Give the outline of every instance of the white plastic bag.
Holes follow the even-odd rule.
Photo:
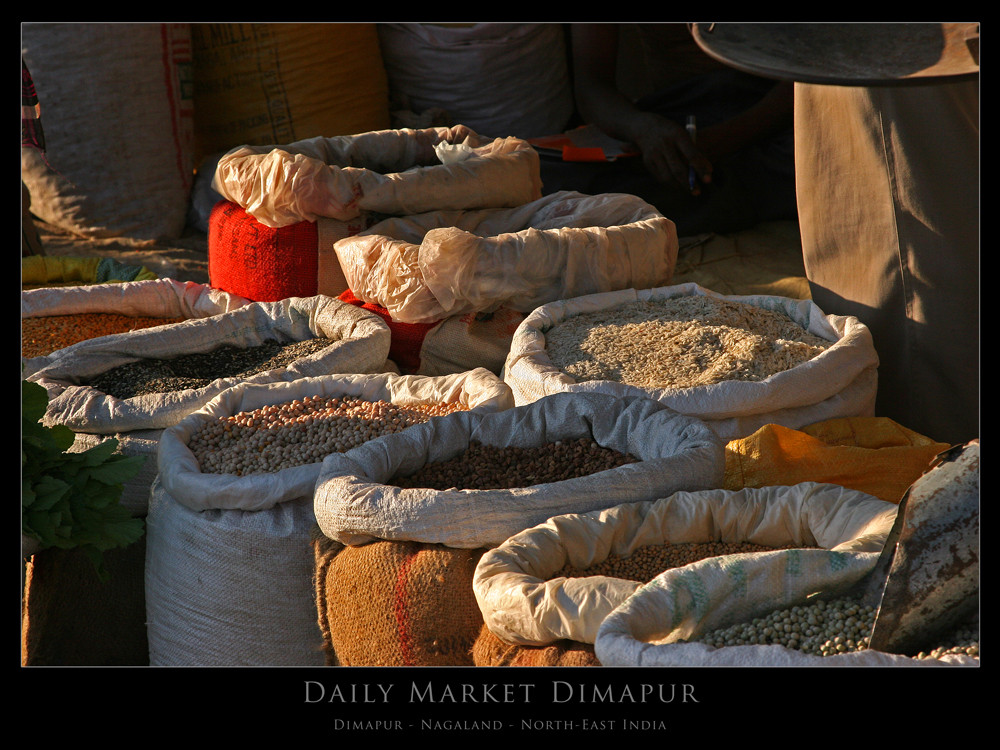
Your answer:
[[[225,154],[218,162],[212,187],[226,199],[238,204],[265,226],[278,227],[324,217],[348,222],[363,211],[397,215],[417,214],[432,210],[516,206],[538,198],[541,193],[538,153],[525,141],[514,138],[483,139],[462,125],[448,128],[385,130],[348,136],[318,137],[282,146],[241,146]],[[474,156],[444,165],[434,149],[440,143],[463,144],[474,150]]]
[[[449,316],[493,310],[501,306],[526,313],[545,303],[592,293],[659,286],[669,281],[677,259],[678,241],[674,224],[641,199],[625,194],[586,195],[570,191],[561,191],[514,208],[471,211],[439,211],[385,220],[354,236],[336,242],[335,249],[352,292],[359,298],[383,306],[398,322],[429,323]]]
[[[360,545],[377,539],[437,543],[456,548],[493,547],[520,531],[561,513],[589,511],[623,503],[652,499],[679,490],[720,486],[724,469],[724,445],[705,425],[646,398],[621,399],[601,394],[557,394],[529,405],[493,414],[456,413],[326,458],[316,487],[315,506],[318,524],[326,536],[343,544]],[[513,489],[479,490],[436,490],[398,487],[387,484],[396,474],[406,475],[431,462],[445,460],[465,451],[473,440],[492,447],[531,446],[589,436],[599,445],[636,456],[641,461],[579,478]]]
[[[745,570],[776,571],[772,580],[750,575],[716,595],[707,576],[704,593],[713,602],[726,596],[739,597],[742,608],[777,608],[783,601],[823,587],[850,585],[875,562],[868,555],[859,562],[852,559],[858,552],[873,552],[876,559],[895,517],[896,505],[835,485],[805,483],[793,486],[681,492],[657,500],[621,505],[597,512],[559,516],[515,536],[484,555],[477,568],[473,586],[489,630],[507,642],[526,645],[544,645],[563,639],[593,644],[603,620],[642,586],[639,582],[605,576],[570,578],[552,576],[567,564],[583,570],[614,555],[627,557],[647,545],[714,542],[746,542],[774,548],[790,544],[823,547],[822,551],[778,551],[743,555]],[[817,558],[812,565],[803,565],[796,578],[787,576],[791,568],[782,559]],[[827,562],[824,551],[837,550],[837,565]],[[733,582],[721,581],[716,585],[723,587]]]
[[[193,434],[210,420],[306,396],[355,396],[370,400],[387,400],[397,404],[460,402],[476,410],[490,411],[510,408],[512,401],[509,391],[493,374],[480,370],[438,379],[387,373],[304,378],[288,382],[234,386],[162,434],[158,462],[159,473],[152,489],[147,526],[146,594],[151,665],[158,666],[323,666],[324,660],[313,586],[314,561],[310,540],[316,524],[313,508],[313,490],[322,467],[319,462],[268,473],[242,476],[201,473],[197,460],[187,446]]]
[[[319,296],[308,298],[291,298],[271,303],[252,303],[227,313],[150,329],[107,336],[73,345],[29,377],[47,389],[50,398],[44,422],[66,425],[75,431],[103,434],[170,427],[228,388],[241,383],[257,383],[331,374],[376,372],[384,369],[390,344],[390,331],[378,316],[332,298]],[[109,369],[144,358],[169,358],[187,354],[211,351],[223,345],[254,346],[276,337],[283,341],[301,341],[316,336],[329,336],[335,342],[324,351],[303,358],[286,367],[241,378],[225,377],[199,388],[119,399],[80,383]]]
[[[511,387],[518,405],[558,392],[642,395],[660,401],[681,413],[701,418],[725,441],[748,436],[766,424],[777,424],[794,429],[835,417],[870,416],[874,413],[878,359],[869,329],[854,317],[824,314],[812,301],[762,295],[725,296],[691,283],[657,288],[625,290],[556,301],[533,310],[515,332],[502,377]],[[760,381],[730,381],[682,389],[642,388],[608,380],[578,382],[555,367],[546,349],[545,332],[574,315],[599,311],[638,301],[662,300],[689,295],[703,295],[750,304],[784,313],[810,333],[834,343],[828,349],[811,360]]]

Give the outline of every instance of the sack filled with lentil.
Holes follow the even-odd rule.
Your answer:
[[[556,394],[527,405],[492,414],[455,413],[396,435],[389,435],[325,459],[314,496],[317,521],[326,537],[354,546],[378,539],[437,543],[456,548],[493,547],[518,532],[558,514],[593,510],[621,503],[652,499],[680,490],[720,486],[724,470],[724,444],[702,423],[646,398],[618,398],[604,394]]]
[[[762,573],[742,577],[726,595],[738,597],[743,608],[767,606],[801,594],[854,583],[873,566],[895,518],[896,505],[839,486],[807,483],[794,486],[780,486],[729,491],[720,489],[676,493],[662,498],[580,514],[560,515],[516,535],[482,557],[473,584],[487,626],[503,640],[513,644],[546,645],[561,639],[593,644],[602,621],[640,587],[665,569],[677,569],[681,575],[699,560],[713,558],[718,565],[750,572],[760,565]],[[858,557],[858,551],[874,551],[874,555]],[[789,546],[817,549],[776,550]],[[707,587],[705,596],[717,596]]]
[[[193,282],[181,282],[171,279],[146,279],[113,284],[78,285],[21,290],[22,361],[28,374],[44,367],[49,357],[58,356],[74,344],[101,336],[126,333],[142,328],[208,317],[231,311],[249,304],[250,300]]]
[[[592,293],[662,285],[669,281],[677,259],[678,243],[675,224],[639,198],[624,194],[586,195],[570,191],[560,191],[513,208],[488,208],[480,210],[435,210],[421,214],[387,219],[352,237],[338,241],[334,247],[351,290],[360,299],[383,306],[395,320],[405,323],[432,323],[449,316],[492,311],[501,307],[525,313],[551,301]]]
[[[680,568],[668,569],[638,588],[602,620],[594,643],[596,656],[604,666],[894,666],[941,663],[974,664],[979,660],[957,654],[934,660],[867,649],[876,611],[861,600],[857,586],[874,569],[892,526],[897,506],[837,486],[807,484],[785,489],[794,493],[805,486],[807,502],[798,502],[793,514],[774,506],[776,487],[742,491],[762,498],[768,494],[767,506],[739,507],[736,512],[752,521],[739,524],[757,540],[772,545],[788,543],[819,548],[801,548],[701,560]],[[835,502],[814,507],[813,498],[832,491]],[[839,497],[853,505],[852,517],[842,517]],[[723,514],[707,528],[721,532],[727,516]]]
[[[332,298],[320,296],[309,298],[290,298],[276,302],[254,303],[220,315],[81,342],[28,377],[46,387],[51,398],[45,418],[76,430],[102,434],[171,427],[234,384],[271,382],[339,373],[366,373],[384,371],[390,343],[390,331],[378,316]]]
[[[399,216],[444,209],[469,209],[521,205],[542,196],[538,153],[525,141],[514,137],[496,138],[482,137],[463,125],[446,128],[382,130],[350,135],[311,138],[280,146],[242,145],[220,157],[212,186],[224,198],[239,205],[265,226],[278,227],[323,217],[343,221],[354,219],[366,211]]]
[[[324,455],[387,432],[412,429],[411,425],[455,409],[490,411],[511,407],[510,391],[491,373],[482,370],[439,378],[390,374],[338,375],[281,382],[233,386],[162,434],[158,459],[158,476],[152,490],[147,520],[146,595],[151,665],[254,666],[323,665],[324,642],[317,620],[311,535],[316,525],[312,498]]]
[[[729,440],[747,436],[768,423],[793,428],[836,417],[873,416],[878,360],[869,329],[855,317],[827,314],[810,301],[763,295],[725,296],[692,284],[646,289],[630,289],[557,301],[538,307],[528,315],[514,335],[502,376],[511,387],[518,406],[557,392],[642,395],[664,403],[678,412],[704,420],[720,437]]]

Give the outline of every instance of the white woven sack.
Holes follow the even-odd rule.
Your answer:
[[[419,23],[379,23],[378,29],[389,85],[390,100],[394,116],[419,115],[430,110],[445,110],[451,122],[462,122],[480,133],[528,138],[562,132],[573,112],[572,90],[567,68],[568,55],[562,25],[538,23],[480,23],[460,26]]]
[[[481,370],[438,379],[390,374],[329,376],[278,383],[234,386],[174,426],[163,431],[147,524],[146,592],[151,663],[155,665],[323,665],[312,577],[314,561],[309,538],[316,524],[312,497],[321,466],[320,462],[269,473],[240,476],[201,473],[196,459],[187,446],[192,435],[210,420],[310,395],[336,396],[349,395],[397,403],[460,402],[474,409],[488,411],[510,408],[512,400],[508,389],[492,374]]]
[[[488,628],[506,642],[525,645],[544,645],[563,639],[593,644],[603,620],[642,586],[638,582],[606,576],[570,578],[552,576],[566,565],[583,570],[614,555],[627,557],[644,546],[696,542],[746,542],[775,547],[793,543],[851,552],[880,550],[895,516],[897,506],[837,485],[805,483],[793,486],[681,492],[659,499],[614,507],[602,511],[559,516],[519,534],[482,556],[472,583]],[[748,577],[750,586],[763,583],[767,589],[737,590],[746,606],[760,607],[763,598],[773,610],[781,598],[800,590],[782,591],[783,580],[756,581]],[[818,571],[825,577],[804,578],[806,588],[853,583],[869,562],[865,557],[864,565],[850,564]],[[777,570],[775,552],[759,558]],[[758,557],[734,556],[749,569]]]
[[[845,593],[874,568],[895,516],[894,510],[880,516],[873,514],[867,539],[857,534],[849,523],[838,529],[839,514],[831,517],[832,523],[816,541],[827,550],[788,550],[705,560],[664,572],[630,596],[601,622],[594,645],[597,657],[604,666],[755,666],[765,667],[978,665],[979,660],[969,656],[947,655],[938,659],[919,659],[867,649],[824,657],[811,655],[780,645],[751,645],[717,648],[700,643],[682,643],[679,639],[691,639],[715,629],[750,620],[773,611],[807,603],[812,595],[834,596]],[[791,523],[784,529],[773,527],[768,538],[792,540],[798,531]],[[808,524],[813,524],[813,509],[803,506]],[[845,541],[829,547],[838,538]]]
[[[339,373],[364,373],[384,370],[390,344],[390,333],[386,323],[374,314],[332,298],[320,296],[254,303],[220,315],[81,342],[28,377],[46,388],[50,399],[44,422],[63,424],[76,431],[103,434],[170,427],[205,404],[224,390],[240,383],[259,383]],[[112,368],[144,357],[167,359],[185,354],[213,351],[221,345],[256,346],[277,335],[281,340],[296,341],[318,336],[328,336],[336,341],[322,352],[304,357],[291,365],[245,378],[220,378],[201,388],[118,399],[78,383]]]
[[[811,301],[766,295],[721,295],[692,283],[657,288],[625,290],[556,301],[533,310],[515,333],[502,375],[513,391],[516,404],[521,405],[557,392],[641,395],[660,401],[681,413],[701,418],[725,441],[748,436],[766,424],[777,424],[794,429],[831,418],[873,415],[877,383],[878,359],[869,329],[855,317],[826,314]],[[604,310],[637,301],[661,300],[688,295],[706,295],[783,312],[810,333],[835,343],[814,359],[756,382],[730,381],[682,389],[642,388],[606,380],[577,383],[572,377],[556,368],[546,350],[545,332],[573,315]]]
[[[225,198],[241,206],[256,219],[270,228],[325,218],[348,221],[367,211],[400,216],[435,210],[517,206],[542,196],[538,153],[525,141],[514,138],[484,139],[463,126],[449,128],[385,130],[346,136],[312,138],[281,146],[240,146],[223,155],[217,166],[212,187]]]
[[[189,24],[133,23],[26,23],[21,25],[21,50],[38,94],[46,151],[22,148],[21,175],[31,194],[31,210],[44,221],[93,241],[115,240],[135,244],[178,238],[184,230],[193,170],[193,105],[188,77],[191,65],[191,40]]]
[[[591,196],[571,191],[560,191],[515,208],[472,211],[442,211],[385,220],[356,235],[336,242],[335,249],[351,290],[359,299],[385,307],[396,322],[430,323],[449,316],[494,310],[501,306],[525,313],[549,302],[592,293],[657,286],[669,282],[677,260],[678,240],[674,223],[636,196],[614,193]]]
[[[191,319],[208,317],[237,309],[251,303],[248,299],[202,284],[166,279],[148,280],[110,284],[98,284],[21,290],[21,318],[93,313],[112,313],[142,317],[182,318]],[[64,348],[45,356],[23,360],[26,375],[44,367],[54,357],[59,357],[73,346]]]
[[[318,524],[326,536],[343,544],[360,545],[377,539],[437,543],[456,548],[494,547],[524,529],[564,513],[589,511],[623,503],[652,499],[681,490],[720,486],[724,471],[724,445],[705,425],[645,398],[620,399],[602,394],[557,394],[528,405],[494,414],[453,414],[395,435],[388,435],[343,453],[326,457],[316,489],[315,506]],[[632,454],[641,461],[585,477],[513,489],[481,490],[435,490],[386,485],[396,474],[408,475],[429,462],[446,460],[465,451],[472,440],[497,447],[516,446],[524,447],[589,436],[601,446]]]

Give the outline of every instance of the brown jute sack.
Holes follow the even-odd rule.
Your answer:
[[[476,566],[485,549],[456,549],[437,544],[410,542],[376,541],[366,545],[345,547],[317,537],[314,541],[318,619],[324,639],[328,665],[353,666],[473,666],[471,650],[484,621],[472,590],[472,577]]]
[[[540,667],[563,666],[600,666],[592,645],[568,640],[562,640],[546,646],[510,645],[496,635],[484,624],[473,646],[472,657],[475,666],[531,666]]]

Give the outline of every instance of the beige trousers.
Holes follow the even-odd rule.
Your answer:
[[[977,79],[943,84],[878,87],[856,87],[796,84],[795,107],[796,190],[806,272],[815,303],[828,314],[855,315],[870,328],[880,360],[877,412],[940,442],[961,442],[979,436],[979,100]]]

